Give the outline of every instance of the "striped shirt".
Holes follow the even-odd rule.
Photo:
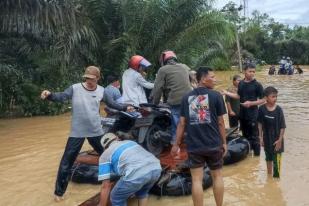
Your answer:
[[[143,176],[151,171],[156,170],[161,170],[160,162],[155,156],[147,151],[142,147],[135,142],[128,140],[122,141],[116,141],[111,144],[108,149],[104,151],[99,160],[99,172],[98,179],[103,180],[110,179],[112,173],[118,176],[122,176],[123,179],[129,181]]]

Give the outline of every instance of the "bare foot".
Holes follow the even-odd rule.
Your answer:
[[[64,198],[63,196],[59,196],[55,195],[54,198],[55,202],[59,202],[65,199]]]

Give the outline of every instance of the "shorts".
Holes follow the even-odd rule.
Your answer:
[[[112,190],[110,197],[110,198],[112,205],[122,206],[126,206],[128,198],[134,195],[139,199],[143,199],[147,197],[150,190],[156,182],[157,182],[161,175],[161,171],[162,170],[158,169],[152,171],[141,177],[133,180],[128,181],[121,178],[116,184]]]
[[[281,168],[282,153],[272,153],[265,151],[265,160],[269,162],[273,162],[273,177],[278,178],[280,178]]]
[[[211,170],[216,170],[222,168],[223,164],[223,148],[217,148],[219,149],[205,151],[199,152],[188,152],[189,167],[192,168],[194,168],[205,167],[205,162],[210,169]]]

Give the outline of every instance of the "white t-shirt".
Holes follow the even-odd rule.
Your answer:
[[[147,81],[144,78],[140,73],[131,68],[128,68],[123,74],[122,78],[123,98],[123,103],[126,104],[131,104],[135,106],[139,106],[139,104],[143,103],[147,103],[147,100],[144,88],[151,89],[153,89],[154,85],[154,84]]]

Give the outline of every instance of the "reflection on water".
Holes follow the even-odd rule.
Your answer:
[[[239,163],[229,166],[225,166],[223,170],[225,186],[225,205],[244,206],[254,206],[309,205],[308,191],[309,187],[309,126],[309,94],[309,76],[266,76],[266,71],[257,75],[258,80],[262,82],[264,86],[273,84],[279,91],[278,104],[283,107],[285,114],[288,128],[286,134],[286,150],[283,157],[282,177],[280,181],[267,177],[264,155],[259,158],[251,156]],[[66,138],[69,132],[70,116],[66,114],[61,116],[28,118],[20,119],[0,120],[0,205],[18,205],[27,206],[40,205],[55,205],[59,206],[68,205],[77,205],[90,197],[99,191],[100,186],[70,183],[66,195],[66,199],[61,203],[53,203],[53,190],[58,165],[66,142]],[[181,197],[164,197],[160,198],[152,196],[149,202],[150,206],[160,205],[171,206],[185,206],[192,205],[191,196]],[[219,84],[217,89],[226,88],[231,81],[232,72],[222,72],[217,74]],[[205,205],[215,206],[212,190],[208,189],[204,193]],[[136,205],[136,200],[131,200],[129,205]],[[87,142],[82,149],[90,148]]]

